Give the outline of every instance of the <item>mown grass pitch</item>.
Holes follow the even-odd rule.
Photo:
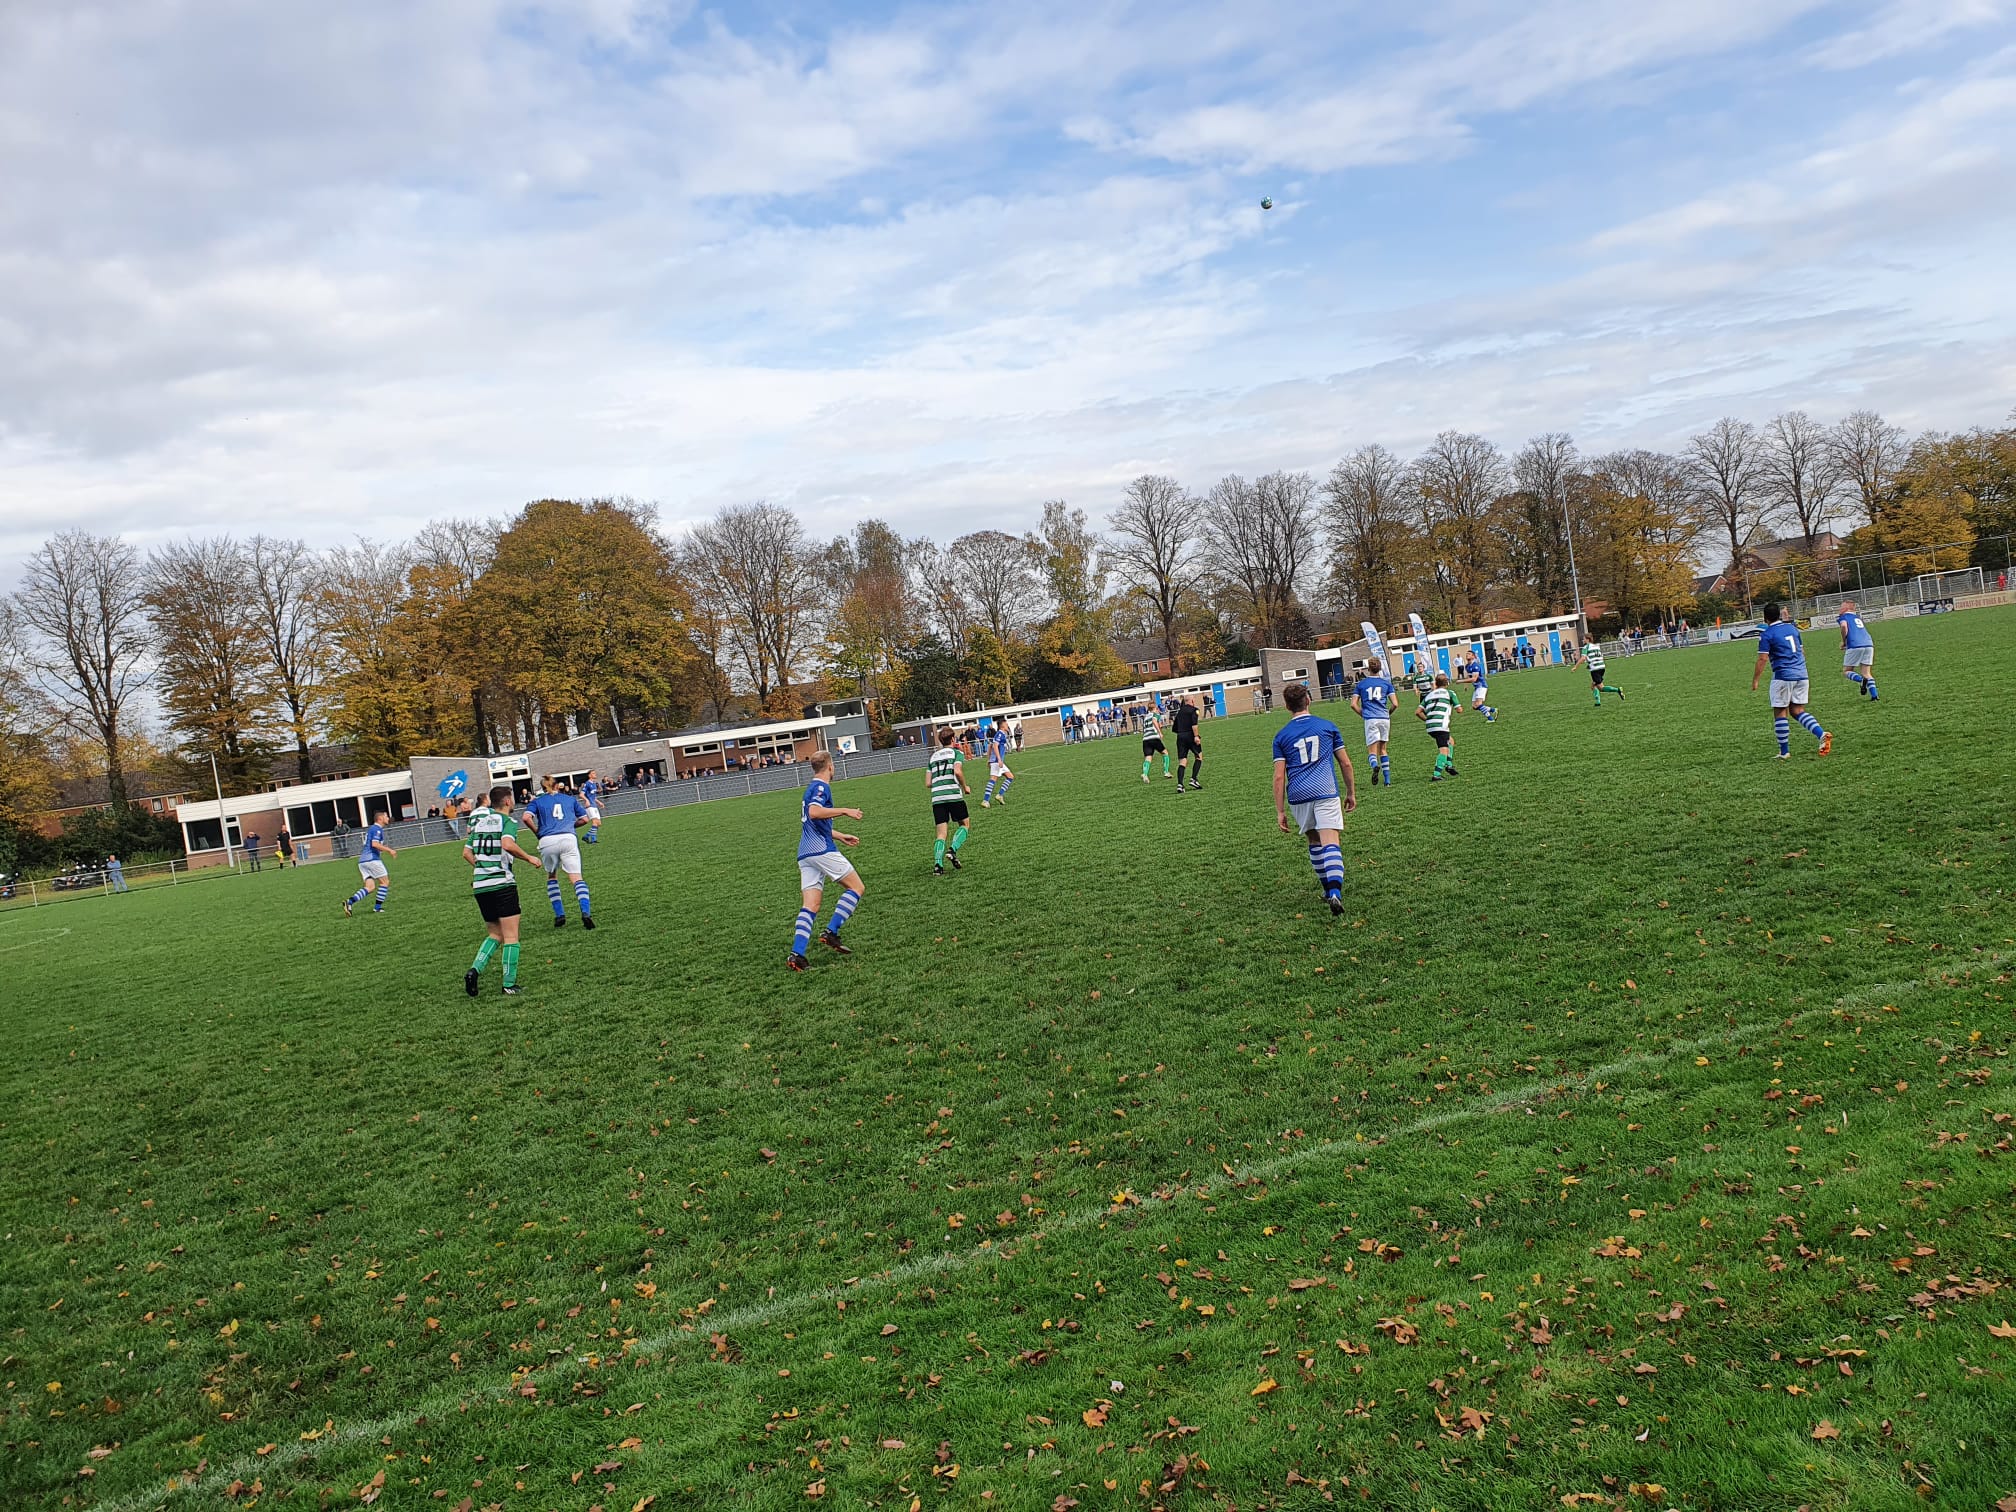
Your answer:
[[[0,918],[0,1280],[5,1282],[0,1500],[11,1506],[312,1503],[504,1508],[676,1506],[1489,1507],[1976,1507],[2016,1489],[2016,1232],[2009,815],[2016,613],[1878,626],[1882,705],[1858,701],[1815,634],[1816,710],[1839,737],[1834,757],[1778,763],[1742,645],[1613,663],[1629,702],[1592,711],[1579,671],[1501,678],[1499,724],[1458,719],[1459,779],[1431,788],[1427,737],[1398,720],[1395,788],[1367,793],[1345,836],[1350,914],[1330,921],[1300,845],[1271,831],[1267,716],[1208,724],[1204,792],[1141,784],[1131,741],[1027,753],[1008,809],[977,814],[964,873],[934,882],[922,774],[842,784],[869,889],[844,959],[783,971],[795,894],[793,798],[744,800],[613,822],[586,856],[601,930],[553,932],[529,888],[523,999],[464,998],[459,980],[481,932],[458,857],[443,847],[400,857],[387,916],[340,917],[352,870],[328,864]]]

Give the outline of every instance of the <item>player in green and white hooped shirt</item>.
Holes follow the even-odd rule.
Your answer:
[[[970,790],[963,774],[962,760],[954,730],[946,728],[939,731],[939,745],[927,762],[927,779],[936,830],[933,874],[943,876],[948,856],[954,870],[962,868],[958,855],[968,836],[969,809],[966,800]]]
[[[1453,736],[1450,723],[1457,704],[1449,689],[1447,674],[1437,672],[1432,686],[1422,697],[1415,714],[1423,721],[1437,748],[1434,772],[1430,780],[1440,782],[1445,775],[1459,775],[1453,761]]]
[[[471,997],[478,996],[481,973],[501,946],[505,995],[518,995],[517,975],[520,915],[519,893],[510,867],[514,857],[538,868],[540,859],[519,847],[516,840],[520,828],[512,817],[513,791],[507,784],[491,788],[487,802],[470,813],[463,857],[472,868],[474,896],[488,933],[465,977],[465,989]]]
[[[1142,746],[1144,758],[1142,765],[1142,782],[1148,782],[1153,761],[1156,755],[1161,755],[1164,779],[1171,777],[1170,755],[1161,733],[1160,713],[1155,703],[1151,702],[1144,706],[1142,730]]]
[[[1624,698],[1623,690],[1607,684],[1605,677],[1605,659],[1600,645],[1592,638],[1581,647],[1584,662],[1590,672],[1594,705],[1601,708],[1603,692],[1614,693],[1621,702]]]

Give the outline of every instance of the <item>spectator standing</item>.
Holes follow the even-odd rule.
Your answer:
[[[262,837],[255,832],[245,837],[244,847],[250,870],[255,873],[261,870],[261,854],[263,843]]]
[[[116,855],[109,855],[106,864],[112,893],[126,893],[129,889],[124,877],[122,862]]]

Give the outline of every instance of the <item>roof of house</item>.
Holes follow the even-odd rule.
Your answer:
[[[1124,637],[1114,640],[1111,647],[1120,661],[1130,666],[1142,663],[1152,663],[1166,660],[1168,655],[1166,647],[1161,639],[1153,637]]]
[[[102,806],[110,802],[107,778],[104,773],[80,774],[59,779],[51,807],[52,811]],[[179,797],[198,790],[196,783],[186,776],[172,772],[128,771],[125,775],[128,801],[139,801],[162,797]]]
[[[1744,561],[1755,568],[1774,568],[1788,562],[1799,562],[1839,552],[1839,540],[1833,531],[1821,531],[1813,534],[1751,542],[1744,549]]]

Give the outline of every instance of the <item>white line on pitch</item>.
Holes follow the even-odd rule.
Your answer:
[[[1269,1178],[1293,1167],[1390,1146],[1392,1141],[1471,1118],[1517,1111],[1556,1094],[1574,1090],[1580,1084],[1667,1062],[1700,1048],[1778,1032],[1803,1022],[1928,989],[1932,983],[1921,981],[1864,988],[1829,1005],[1672,1044],[1663,1052],[1638,1052],[1567,1077],[1531,1084],[1478,1105],[1429,1115],[1368,1141],[1327,1141],[1297,1152],[1246,1163],[1229,1179],[1234,1185]],[[98,1503],[103,1512],[143,1512],[203,1484],[271,1473],[310,1455],[411,1429],[417,1419],[452,1411],[483,1391],[467,1388],[437,1393],[406,1412],[341,1427],[312,1444],[288,1446],[263,1458],[247,1455],[198,1477],[173,1476],[165,1488]],[[760,1325],[805,1308],[899,1287],[909,1282],[992,1263],[1011,1264],[1028,1246],[1012,1249],[969,1249],[923,1257],[862,1278],[854,1284],[832,1284],[721,1313],[704,1320],[706,1328],[723,1334]],[[1058,1216],[1030,1236],[1029,1245],[1106,1220],[1119,1209],[1087,1207]],[[696,1332],[695,1326],[681,1326],[636,1339],[625,1353],[654,1354]]]

